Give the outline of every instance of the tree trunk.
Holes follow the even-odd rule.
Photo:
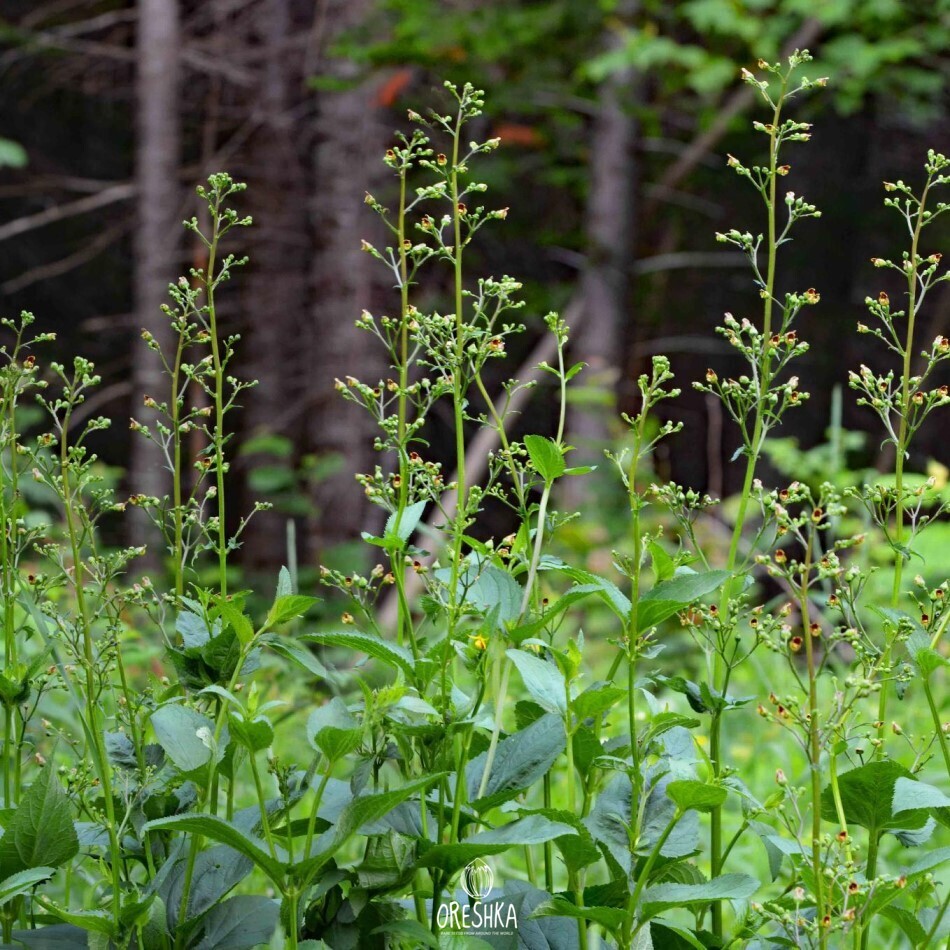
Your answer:
[[[137,69],[136,83],[137,115],[136,167],[137,219],[135,238],[134,312],[136,329],[147,328],[167,353],[175,345],[169,321],[159,308],[166,302],[168,284],[175,279],[180,228],[180,198],[178,182],[180,143],[179,118],[179,73],[180,23],[176,0],[138,0]],[[130,479],[132,491],[158,497],[168,494],[170,481],[159,446],[142,438],[133,439]],[[143,397],[150,395],[161,402],[167,385],[159,361],[136,334],[133,362],[133,413],[154,430],[154,416],[142,409]],[[142,510],[134,509],[129,523],[132,544],[149,543],[149,566],[159,563],[162,552],[162,542]]]
[[[627,273],[633,257],[636,183],[635,154],[637,127],[631,111],[635,78],[630,68],[609,75],[600,88],[591,138],[590,174],[586,218],[586,263],[581,282],[584,313],[583,322],[573,341],[573,357],[589,364],[581,384],[594,385],[605,382],[614,387],[622,368],[623,325],[627,311],[629,283]],[[602,462],[601,450],[609,436],[608,417],[602,405],[573,407],[569,419],[569,440],[579,449],[576,465],[583,461]],[[568,504],[578,507],[583,500],[586,480],[574,478],[569,486]],[[622,3],[617,13],[628,18],[636,12],[637,2]],[[622,35],[610,33],[604,43],[608,51],[623,42]]]
[[[301,374],[307,370],[299,348],[305,324],[307,287],[306,276],[310,252],[307,215],[308,179],[299,151],[300,129],[289,112],[299,103],[304,87],[299,62],[287,55],[286,45],[295,32],[290,0],[262,0],[252,29],[257,41],[266,49],[255,113],[258,125],[249,143],[247,207],[253,217],[251,259],[246,279],[243,306],[248,374],[260,383],[247,399],[246,433],[250,436],[278,435],[293,438],[301,431]],[[244,536],[244,563],[253,568],[271,568],[286,561],[286,522],[291,515],[281,504],[291,490],[284,488],[263,499],[274,502],[274,509],[254,515]],[[295,456],[265,450],[249,456],[250,466],[270,465],[286,468],[291,478]]]
[[[384,372],[376,339],[353,326],[362,309],[372,309],[373,287],[383,277],[374,260],[360,249],[361,238],[374,240],[376,221],[362,199],[380,178],[381,158],[387,142],[387,130],[376,102],[377,82],[360,74],[358,66],[343,59],[325,62],[321,73],[349,83],[343,90],[322,92],[318,105],[314,221],[317,249],[313,270],[314,314],[310,344],[310,442],[319,456],[340,455],[340,469],[316,485],[315,498],[318,510],[310,537],[312,557],[319,558],[328,546],[355,538],[366,523],[368,507],[353,474],[366,471],[374,464],[372,422],[367,413],[342,400],[334,388],[334,378],[351,373],[372,382]],[[362,22],[373,10],[372,0],[328,0],[325,21],[334,33],[340,33]],[[335,37],[327,36],[327,46]]]

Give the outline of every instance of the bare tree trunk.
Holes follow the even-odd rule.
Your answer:
[[[174,343],[169,322],[160,309],[167,297],[167,286],[176,276],[180,199],[178,182],[180,139],[178,110],[180,30],[177,0],[138,0],[137,69],[136,86],[137,108],[136,178],[137,194],[137,221],[135,239],[134,313],[136,327],[147,328],[167,352]],[[155,444],[137,437],[133,442],[130,478],[133,491],[159,497],[168,492],[168,476],[162,455]],[[133,365],[133,397],[136,416],[152,426],[155,422],[141,408],[144,395],[162,398],[165,384],[159,362],[139,338],[135,339]],[[159,539],[142,512],[134,508],[135,516],[130,521],[131,541],[136,544],[149,543],[151,565],[160,558]]]
[[[372,309],[373,284],[381,278],[373,260],[360,249],[361,238],[373,238],[375,221],[364,204],[364,195],[379,178],[380,159],[387,143],[387,130],[376,103],[377,81],[360,76],[359,67],[343,59],[326,63],[322,73],[350,83],[344,90],[323,92],[318,104],[314,222],[317,250],[313,271],[314,309],[310,345],[310,443],[318,453],[342,455],[341,469],[316,486],[316,501],[319,510],[310,539],[312,556],[317,557],[329,545],[354,538],[366,522],[368,506],[353,476],[374,464],[371,421],[367,414],[339,398],[333,380],[350,372],[372,381],[383,371],[375,342],[367,333],[355,329],[354,323],[363,308]],[[352,28],[372,13],[372,0],[328,0],[325,20],[335,34]]]
[[[601,85],[591,139],[590,175],[586,219],[586,263],[581,282],[584,321],[573,341],[573,356],[589,364],[583,379],[589,385],[601,380],[615,384],[623,364],[621,331],[626,313],[629,285],[627,275],[632,256],[636,189],[635,151],[637,127],[631,110],[635,79],[632,69],[626,69],[610,75]],[[609,433],[606,414],[598,404],[592,408],[581,406],[572,409],[569,420],[569,438],[585,459],[596,461]],[[574,479],[568,487],[567,502],[577,507],[583,500],[584,480]],[[629,1],[620,5],[619,14],[628,17],[635,13],[638,3]],[[610,49],[623,41],[620,33],[607,35],[605,46]]]
[[[250,435],[296,435],[306,414],[300,411],[300,374],[306,361],[299,344],[304,326],[307,290],[306,276],[310,252],[307,220],[308,178],[299,153],[299,125],[289,113],[300,102],[303,85],[299,62],[287,56],[286,47],[295,30],[290,0],[262,0],[257,9],[253,32],[267,52],[254,116],[259,124],[249,143],[247,206],[254,217],[254,244],[245,285],[246,334],[249,374],[260,382],[247,402],[246,428]],[[285,561],[287,515],[277,508],[254,516],[244,537],[245,563],[254,568],[270,568]],[[267,457],[267,452],[250,456],[251,464],[294,464],[293,458]]]

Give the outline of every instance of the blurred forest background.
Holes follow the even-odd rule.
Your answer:
[[[482,166],[489,207],[511,207],[506,224],[483,231],[476,251],[481,272],[523,279],[528,327],[504,370],[523,379],[546,353],[541,314],[558,308],[573,328],[573,355],[591,365],[573,404],[569,440],[592,457],[618,433],[610,419],[636,395],[635,379],[653,353],[668,353],[684,394],[672,409],[687,428],[658,462],[664,476],[720,496],[734,490],[735,433],[689,384],[711,366],[733,372],[728,351],[711,331],[726,310],[752,316],[758,299],[743,259],[714,241],[718,229],[760,230],[762,217],[755,194],[724,166],[727,152],[751,161],[762,154],[763,138],[750,130],[754,93],[737,79],[739,67],[805,46],[817,57],[808,76],[829,75],[829,89],[794,106],[797,118],[815,123],[814,138],[788,184],[824,210],[786,250],[782,290],[816,287],[822,303],[807,310],[801,333],[813,346],[800,371],[812,401],[781,432],[810,447],[825,440],[836,386],[867,356],[855,329],[866,296],[882,289],[868,258],[903,246],[896,216],[882,208],[882,179],[918,180],[927,147],[950,148],[950,0],[118,0],[1,0],[0,13],[0,312],[34,311],[42,328],[56,330],[62,359],[79,352],[97,361],[104,385],[86,408],[115,420],[96,448],[126,490],[161,495],[165,474],[151,444],[128,433],[128,416],[144,419],[143,396],[164,392],[157,365],[140,340],[141,328],[168,339],[162,307],[168,283],[203,258],[180,221],[199,212],[193,185],[221,168],[250,185],[241,208],[256,220],[239,238],[251,261],[222,296],[218,312],[243,339],[241,372],[261,383],[246,399],[230,477],[245,495],[274,503],[247,530],[241,561],[251,572],[285,561],[288,521],[294,522],[300,564],[314,566],[370,525],[372,516],[352,475],[373,466],[372,423],[334,392],[334,376],[385,376],[374,339],[353,327],[361,309],[389,313],[399,304],[382,268],[360,249],[360,238],[376,238],[377,219],[363,203],[365,191],[390,200],[393,178],[380,160],[407,111],[443,105],[442,80],[471,81],[488,93],[483,131],[503,144]],[[950,325],[950,285],[931,304],[921,339],[929,340]],[[950,456],[943,432],[923,436],[913,468]],[[539,386],[523,408],[533,431],[545,431],[549,402]],[[879,447],[852,441],[854,466],[875,466]],[[850,430],[872,425],[845,393],[843,422]],[[568,505],[589,505],[599,490],[595,479]],[[426,287],[437,309],[445,287]]]

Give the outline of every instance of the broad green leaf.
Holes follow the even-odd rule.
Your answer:
[[[469,801],[478,811],[485,811],[511,798],[540,780],[564,750],[566,742],[565,727],[559,716],[548,713],[527,727],[501,740],[498,745],[484,794],[480,799],[478,793],[488,754],[484,752],[468,762],[465,777]]]
[[[286,853],[278,846],[276,860],[271,856],[264,842],[242,831],[233,824],[218,816],[183,813],[150,821],[143,827],[143,831],[175,831],[200,835],[228,846],[248,858],[276,884],[280,885],[283,881]]]
[[[549,484],[563,475],[566,467],[562,450],[554,440],[536,435],[526,435],[523,440],[534,468],[545,482]]]
[[[912,946],[917,947],[923,945],[927,936],[927,932],[911,910],[891,905],[878,910],[879,914],[896,924],[910,941]]]
[[[282,566],[279,572],[277,585],[276,589],[275,598],[286,596],[294,593],[293,580],[289,570],[286,566]]]
[[[213,907],[201,921],[201,939],[194,950],[248,950],[269,942],[279,922],[279,905],[277,901],[263,896],[251,895],[239,895]]]
[[[24,870],[11,875],[0,882],[0,906],[15,897],[30,891],[38,884],[48,880],[55,872],[55,868],[42,866]]]
[[[568,917],[592,922],[604,927],[612,933],[616,933],[629,921],[629,914],[624,910],[619,908],[605,907],[579,907],[561,896],[556,896],[536,907],[532,914],[532,918],[547,917]]]
[[[894,784],[892,803],[892,810],[894,815],[910,810],[950,807],[950,798],[939,789],[931,785],[912,779],[900,776]]]
[[[184,772],[189,772],[201,767],[210,761],[212,754],[210,742],[213,738],[215,727],[211,719],[183,705],[173,703],[161,707],[152,714],[150,720],[158,742],[175,765]]]
[[[317,598],[296,594],[289,594],[277,598],[269,611],[265,624],[268,629],[279,626],[303,615],[312,606],[317,602]]]
[[[552,820],[538,813],[534,813],[503,826],[478,833],[457,844],[436,845],[421,851],[418,865],[454,871],[479,857],[500,853],[512,847],[534,845],[578,836],[577,830],[571,823]]]
[[[403,647],[374,635],[356,630],[352,631],[329,631],[303,635],[299,639],[304,641],[317,643],[326,646],[342,647],[364,653],[385,663],[393,669],[397,669],[411,676],[414,669],[414,662],[411,653]]]
[[[905,767],[891,760],[885,759],[872,762],[845,773],[839,777],[839,791],[847,822],[865,828],[873,838],[892,830],[913,830],[921,828],[927,821],[927,812],[923,810],[903,812],[899,815],[894,815],[893,810],[896,783],[900,777],[914,782],[913,776]],[[838,824],[838,819],[832,790],[829,785],[822,793],[822,817],[826,820]]]
[[[468,566],[459,581],[459,589],[465,603],[489,616],[493,615],[496,622],[500,627],[519,618],[523,596],[522,587],[514,577],[506,571],[491,564],[479,570],[474,566]]]
[[[722,586],[730,576],[729,571],[715,570],[700,573],[687,569],[681,569],[672,579],[659,583],[640,598],[637,613],[637,629],[642,632],[655,626]]]
[[[508,649],[507,654],[520,673],[526,688],[537,703],[549,713],[558,713],[562,716],[566,715],[566,687],[564,677],[555,664],[546,661],[533,654],[517,649]]]
[[[246,646],[254,638],[254,628],[250,619],[237,604],[227,601],[222,601],[218,608],[222,620],[233,630],[241,644]]]
[[[52,914],[67,923],[79,928],[91,935],[96,934],[101,934],[107,937],[114,937],[118,928],[116,923],[108,912],[100,910],[72,910],[45,900],[42,905]]]
[[[684,884],[662,883],[648,888],[643,892],[641,900],[641,916],[652,917],[668,909],[694,907],[721,900],[742,900],[750,898],[759,888],[759,882],[749,875],[733,873],[720,876],[700,884]]]
[[[669,782],[666,787],[666,794],[677,806],[682,811],[695,810],[701,812],[709,812],[723,804],[727,797],[727,790],[721,786],[712,785],[697,781],[685,780]]]
[[[398,512],[393,512],[388,519],[385,526],[384,534],[386,541],[399,541],[404,542],[408,541],[418,525],[422,517],[426,505],[426,501],[420,501],[406,507],[400,517]]]
[[[403,802],[422,792],[445,777],[445,773],[436,773],[416,780],[398,788],[382,793],[361,796],[350,801],[338,815],[332,827],[317,838],[313,845],[313,855],[299,860],[289,869],[298,883],[309,883],[317,873],[362,826],[378,820]]]
[[[613,686],[607,683],[593,684],[573,699],[571,706],[573,712],[578,721],[582,721],[586,719],[596,719],[628,695],[626,689]]]
[[[306,732],[308,741],[313,748],[321,752],[332,762],[339,761],[359,746],[362,736],[362,727],[351,714],[342,699],[335,697],[328,702],[312,711],[308,719]]]
[[[260,644],[288,660],[304,671],[321,680],[329,679],[329,673],[313,652],[292,639],[279,637],[270,633],[259,640]]]
[[[39,772],[21,800],[0,841],[0,876],[5,880],[22,871],[39,868],[60,867],[72,859],[79,852],[79,842],[73,822],[70,803],[55,772],[49,767]]]

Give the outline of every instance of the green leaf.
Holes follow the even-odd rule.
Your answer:
[[[688,569],[681,569],[672,579],[659,583],[640,598],[637,614],[637,627],[640,632],[650,629],[722,586],[730,578],[730,572],[722,570],[715,570],[698,573]]]
[[[723,804],[727,797],[727,790],[721,786],[712,785],[697,781],[687,780],[671,781],[666,787],[666,794],[678,807],[682,811],[695,810],[700,812],[707,813]]]
[[[32,890],[36,885],[49,879],[56,872],[54,867],[40,866],[15,873],[4,879],[0,884],[0,905],[4,904],[13,898]]]
[[[286,853],[277,845],[277,860],[271,856],[264,842],[257,838],[247,834],[233,824],[218,816],[184,813],[150,821],[143,826],[143,831],[175,831],[200,835],[228,846],[247,857],[277,885],[281,886],[283,882],[286,859]]]
[[[426,501],[420,501],[406,507],[399,518],[399,512],[392,512],[386,523],[384,533],[385,540],[405,542],[409,540],[421,520],[426,505]]]
[[[899,777],[895,783],[892,801],[892,813],[896,815],[906,811],[920,809],[943,808],[950,807],[950,797],[946,796],[940,789],[922,782],[904,777]]]
[[[370,931],[374,935],[391,935],[411,941],[415,947],[427,947],[439,950],[442,945],[439,939],[435,937],[429,928],[422,925],[418,920],[410,919],[404,919],[390,921]]]
[[[517,580],[505,570],[489,565],[479,570],[476,566],[472,565],[465,569],[459,581],[459,592],[465,603],[489,616],[495,611],[495,622],[500,626],[518,619],[520,614],[523,591]]]
[[[158,742],[172,761],[181,771],[190,772],[203,766],[210,761],[212,752],[209,742],[214,734],[214,723],[207,717],[185,706],[175,703],[162,706],[149,717]]]
[[[246,646],[254,637],[254,627],[249,617],[234,602],[223,601],[217,606],[221,617],[234,632],[241,644]]]
[[[485,811],[509,799],[539,781],[565,749],[566,735],[563,721],[555,714],[548,713],[524,729],[509,736],[498,743],[490,774],[483,797],[477,797],[488,754],[484,752],[468,762],[465,775],[469,801],[478,811]]]
[[[563,453],[558,443],[551,439],[536,435],[526,435],[523,440],[534,468],[546,483],[550,484],[564,474],[566,468]]]
[[[936,670],[945,667],[950,666],[950,660],[931,648],[926,647],[915,652],[914,658],[924,678],[929,678],[932,673]]]
[[[22,871],[41,868],[60,867],[72,859],[79,852],[79,844],[72,818],[70,803],[56,775],[51,768],[41,770],[22,799],[0,840],[0,876],[5,880]]]
[[[700,884],[685,884],[663,883],[647,888],[643,893],[641,900],[642,916],[649,918],[669,909],[694,907],[721,900],[743,900],[752,896],[759,888],[759,882],[749,875],[733,873],[720,876]]]
[[[303,635],[299,639],[308,642],[312,642],[327,646],[341,647],[361,652],[380,660],[392,668],[397,669],[411,676],[414,670],[414,661],[410,652],[397,644],[386,641],[376,635],[355,631],[330,631]]]
[[[303,615],[312,606],[317,602],[317,598],[296,594],[289,594],[277,598],[269,611],[265,624],[266,628],[273,628]]]
[[[313,856],[305,860],[298,861],[290,870],[295,880],[303,884],[309,883],[317,873],[362,826],[378,820],[403,802],[445,777],[445,773],[435,773],[386,792],[358,797],[347,804],[336,818],[334,825],[315,840]]]
[[[501,853],[511,847],[541,844],[568,836],[574,836],[578,833],[572,825],[558,821],[554,821],[540,814],[532,814],[499,827],[480,832],[459,843],[432,846],[421,852],[417,865],[421,867],[436,867],[451,873],[478,857]]]
[[[44,901],[43,905],[51,914],[67,923],[79,928],[90,934],[101,934],[107,937],[114,937],[117,931],[117,924],[108,912],[100,910],[73,911],[48,901]]]
[[[627,695],[627,690],[607,683],[593,684],[573,699],[571,706],[574,715],[579,722],[588,719],[596,719],[612,707]]]
[[[274,599],[290,595],[294,593],[293,580],[291,574],[286,566],[282,566],[279,572],[277,585]]]
[[[201,921],[202,940],[195,946],[195,950],[247,950],[269,942],[279,924],[279,905],[277,901],[263,896],[251,895],[239,895],[213,907]]]
[[[549,917],[568,917],[592,922],[604,927],[613,934],[617,934],[629,919],[629,914],[623,909],[607,907],[579,907],[561,896],[556,896],[536,907],[532,914],[532,918]]]
[[[893,806],[897,781],[902,778],[914,781],[912,773],[898,763],[887,759],[872,762],[843,774],[839,778],[839,789],[846,822],[864,827],[872,837],[877,837],[887,831],[920,829],[926,822],[928,813],[924,810],[902,812],[899,816],[893,814]],[[821,809],[823,819],[838,824],[837,810],[830,785],[822,792]]]
[[[265,635],[258,643],[288,660],[304,671],[311,674],[318,679],[325,680],[329,678],[329,673],[323,665],[311,651],[293,640],[280,638],[275,635]]]
[[[675,573],[676,563],[673,559],[658,542],[649,542],[648,547],[651,557],[652,566],[655,577],[657,583],[663,582],[672,579]]]
[[[332,762],[339,761],[359,746],[362,736],[362,727],[350,713],[342,699],[335,697],[327,703],[313,710],[308,719],[306,732],[308,741],[313,748],[321,752]]]
[[[566,689],[564,677],[557,666],[527,652],[516,649],[507,649],[507,654],[518,670],[528,691],[538,704],[549,713],[558,713],[562,716],[566,716]]]

